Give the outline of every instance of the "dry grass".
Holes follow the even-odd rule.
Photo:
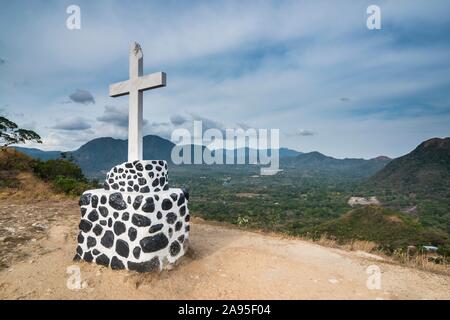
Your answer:
[[[437,264],[430,255],[421,253],[410,255],[401,251],[396,252],[392,255],[386,255],[385,252],[378,250],[379,245],[374,242],[368,241],[355,240],[342,244],[338,243],[338,241],[330,237],[326,234],[322,234],[319,239],[314,240],[310,238],[301,238],[304,240],[309,241],[313,241],[318,244],[326,247],[343,249],[349,251],[362,251],[368,253],[374,253],[380,256],[388,263],[400,264],[411,268],[415,268],[439,274],[450,275],[450,264],[446,262],[445,257],[437,257],[437,259],[441,261]]]
[[[49,184],[44,182],[37,178],[30,172],[20,172],[16,174],[16,178],[20,184],[15,188],[0,188],[0,200],[8,200],[9,203],[13,203],[18,201],[22,203],[30,203],[38,201],[43,201],[50,200],[55,201],[68,199],[67,195],[58,194],[54,192]]]
[[[419,253],[414,255],[410,255],[402,252],[403,253],[395,253],[393,256],[394,259],[402,264],[407,266],[440,274],[450,275],[450,264],[445,261],[445,258],[441,259],[443,261],[439,263],[434,262],[432,256],[423,253]]]
[[[341,246],[345,249],[352,251],[363,251],[368,253],[372,252],[376,250],[378,246],[375,242],[369,241],[355,240],[353,240],[348,243]]]

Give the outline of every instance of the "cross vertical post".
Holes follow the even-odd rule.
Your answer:
[[[142,130],[143,122],[143,91],[166,86],[166,75],[163,71],[143,76],[143,55],[141,46],[135,42],[130,45],[129,60],[129,80],[110,85],[108,94],[112,97],[116,97],[129,94],[129,116],[128,139],[128,162],[132,162],[136,160],[143,160],[143,134]]]

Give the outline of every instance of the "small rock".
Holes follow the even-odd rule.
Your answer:
[[[336,279],[332,278],[327,280],[329,281],[329,282],[333,284],[337,284],[339,281]]]

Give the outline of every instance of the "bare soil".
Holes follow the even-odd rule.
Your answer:
[[[75,252],[79,213],[77,202],[73,200],[43,201],[28,204],[14,203],[3,200],[0,204],[0,299],[7,299],[450,299],[450,277],[431,273],[394,264],[374,255],[323,247],[310,242],[235,229],[194,219],[191,228],[191,248],[186,257],[171,270],[156,274],[140,274],[128,271],[115,271],[93,264],[72,261]],[[369,289],[366,284],[368,279],[367,268],[372,265],[378,266],[381,271],[381,289]],[[67,285],[73,278],[73,268],[79,268],[82,285],[82,289],[69,289]]]

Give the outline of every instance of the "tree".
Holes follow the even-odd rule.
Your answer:
[[[4,117],[0,116],[0,146],[2,150],[5,150],[9,145],[14,144],[24,143],[27,141],[33,141],[38,143],[42,143],[41,137],[34,131],[25,129],[19,128],[17,124],[11,121]]]

